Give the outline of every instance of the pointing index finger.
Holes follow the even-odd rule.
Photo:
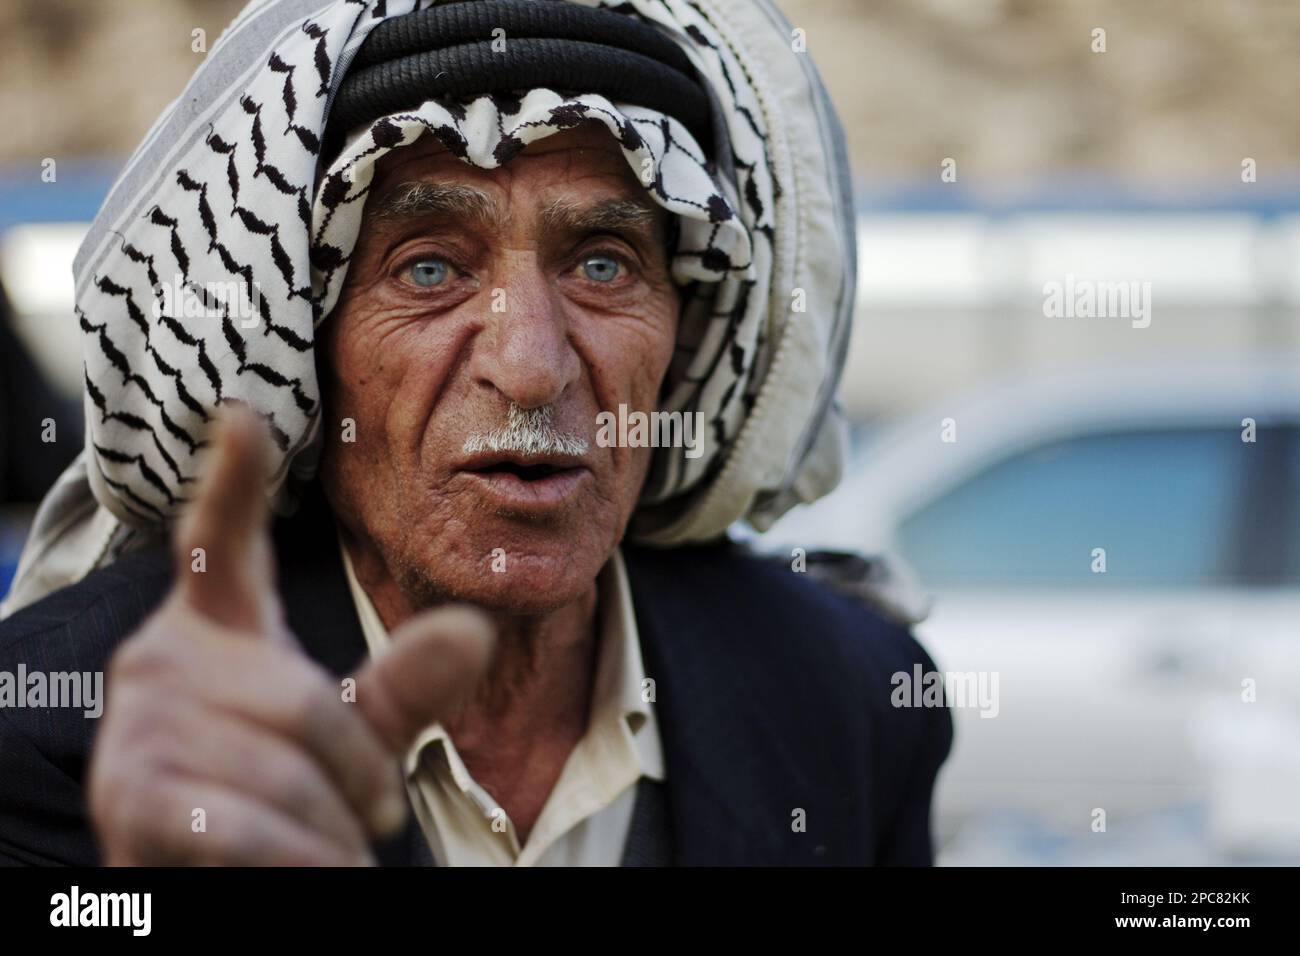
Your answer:
[[[239,404],[222,407],[212,433],[212,448],[197,491],[181,519],[175,535],[175,557],[178,581],[185,600],[196,610],[224,626],[245,631],[261,631],[268,623],[270,610],[274,605],[271,553],[267,527],[266,477],[269,469],[264,426],[249,409]]]

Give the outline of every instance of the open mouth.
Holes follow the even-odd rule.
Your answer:
[[[538,481],[571,469],[549,464],[523,464],[507,461],[502,461],[486,467],[473,469],[476,473],[485,474],[509,474],[527,482]]]
[[[501,507],[520,513],[545,514],[570,507],[589,486],[593,478],[591,471],[576,457],[558,455],[534,456],[518,454],[486,453],[461,463],[459,470],[474,481],[477,491]]]

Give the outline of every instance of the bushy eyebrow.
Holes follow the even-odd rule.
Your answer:
[[[588,202],[560,197],[548,203],[541,209],[540,222],[543,231],[576,233],[595,232],[629,233],[648,242],[657,239],[659,220],[656,207],[647,202],[634,199],[613,199]]]
[[[387,224],[431,216],[441,216],[466,221],[487,230],[510,225],[511,210],[500,206],[487,192],[468,184],[410,181],[397,184],[380,198],[370,214],[373,224]],[[624,198],[590,201],[561,197],[548,202],[540,209],[539,224],[544,233],[569,233],[614,232],[653,243],[660,238],[658,207],[645,200]]]
[[[389,223],[435,215],[439,215],[467,220],[482,226],[503,224],[508,221],[509,210],[499,208],[491,196],[482,190],[466,184],[413,181],[400,183],[383,195],[371,212],[372,222]]]

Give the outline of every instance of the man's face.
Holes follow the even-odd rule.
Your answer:
[[[341,297],[324,330],[326,407],[323,481],[336,515],[383,563],[413,609],[444,599],[464,600],[509,613],[538,613],[565,605],[585,593],[623,534],[649,467],[651,448],[601,448],[596,443],[596,416],[601,410],[655,409],[676,337],[678,301],[666,257],[667,213],[650,200],[607,130],[586,125],[536,141],[500,169],[483,171],[452,156],[430,135],[390,154],[379,164]],[[550,451],[492,450],[492,431],[518,436],[526,425],[572,440],[543,442]],[[343,419],[355,421],[355,440],[344,441]]]

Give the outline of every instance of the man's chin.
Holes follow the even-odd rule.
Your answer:
[[[581,599],[588,594],[608,556],[600,557],[595,548],[587,549],[572,543],[543,553],[532,551],[511,551],[508,547],[484,548],[480,559],[468,564],[460,563],[448,568],[446,560],[433,555],[417,572],[404,574],[403,588],[418,606],[454,601],[472,603],[490,612],[514,615],[533,615],[550,613]]]

